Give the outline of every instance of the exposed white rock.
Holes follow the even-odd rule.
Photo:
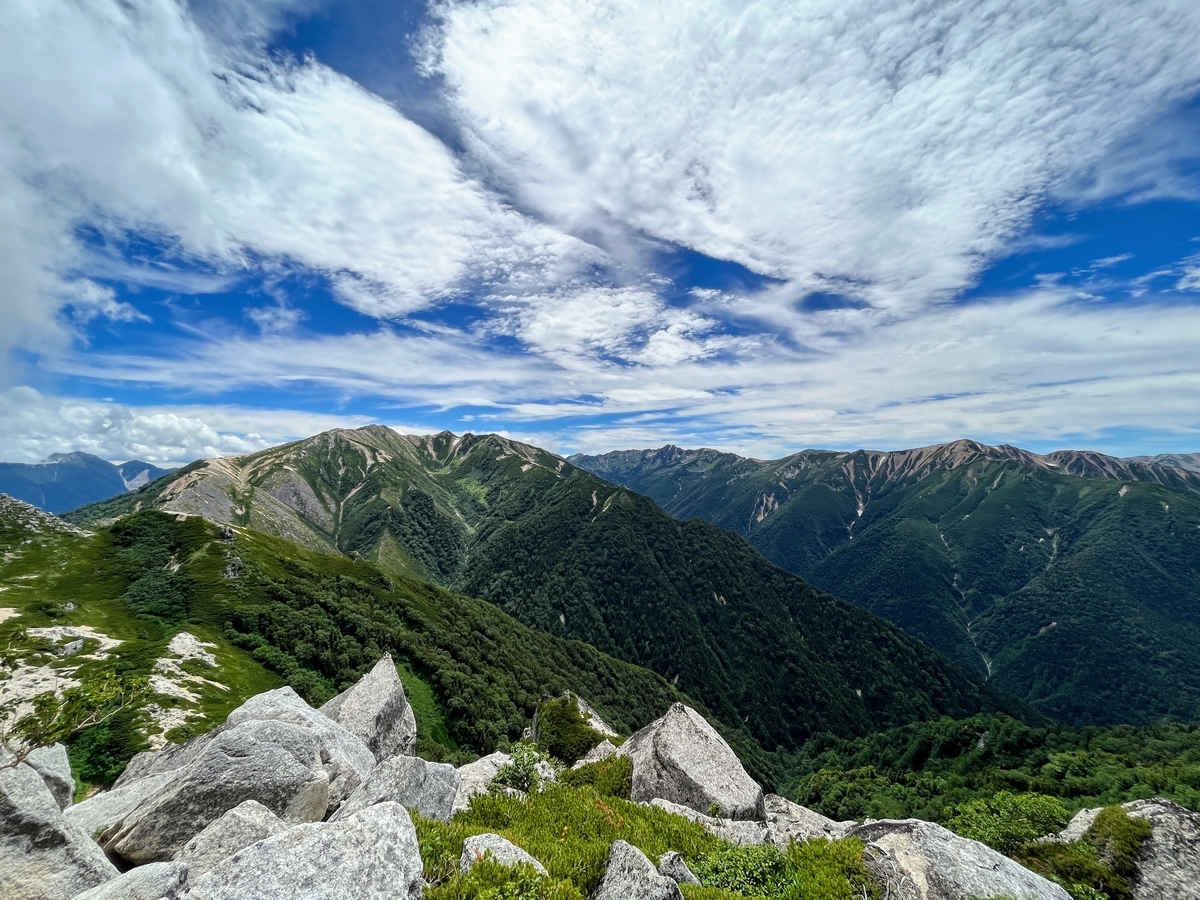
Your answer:
[[[416,720],[390,654],[385,654],[374,667],[352,687],[327,702],[320,711],[357,736],[369,747],[376,760],[381,761],[395,755],[411,756],[416,746]]]
[[[853,821],[837,822],[777,795],[767,794],[764,799],[767,828],[770,840],[782,849],[786,849],[791,841],[805,841],[815,838],[838,839],[845,836],[846,832],[857,824]]]
[[[382,761],[355,792],[342,805],[330,820],[339,821],[371,805],[386,801],[395,801],[427,818],[449,821],[460,780],[459,772],[452,765],[430,762],[416,757],[396,756]]]
[[[15,721],[33,712],[32,699],[48,693],[59,693],[80,685],[79,681],[71,677],[74,670],[62,670],[47,666],[18,666],[7,679],[0,680],[0,706],[11,703],[15,703],[8,716],[10,720]]]
[[[190,879],[194,881],[239,851],[286,829],[290,826],[256,800],[246,800],[211,823],[185,845],[175,859],[188,865]]]
[[[120,645],[123,641],[111,637],[90,626],[50,626],[27,629],[27,633],[31,636],[44,639],[56,644],[64,640],[74,639],[93,640],[97,641],[99,645],[96,652],[92,657],[98,659],[106,658],[108,652]]]
[[[27,900],[68,900],[81,892],[115,878],[118,872],[90,836],[65,819],[54,796],[40,775],[32,768],[22,763],[14,767],[0,769],[0,897]]]
[[[135,868],[105,883],[76,896],[73,900],[176,900],[183,895],[190,875],[188,866],[180,862],[158,862]]]
[[[764,796],[761,788],[746,773],[735,753],[710,724],[698,713],[680,703],[674,703],[664,716],[637,732],[618,750],[618,754],[630,757],[633,763],[632,800],[647,801],[659,798],[683,805],[706,814],[714,806],[720,809],[720,818],[761,821],[764,817]]]
[[[487,792],[490,785],[501,767],[511,762],[511,756],[501,751],[497,751],[458,769],[460,780],[452,810],[454,814],[468,808],[473,797]]]
[[[678,884],[700,884],[699,879],[693,874],[680,854],[674,851],[669,851],[660,858],[658,868],[659,874],[670,878]]]
[[[499,835],[492,833],[470,836],[465,840],[459,866],[461,872],[466,873],[487,855],[497,863],[505,866],[515,866],[521,864],[528,864],[541,874],[548,874],[544,866],[526,851]]]
[[[19,617],[21,613],[16,608],[4,607],[0,607],[0,625],[11,619]],[[0,587],[0,590],[7,590],[7,587]]]
[[[423,892],[422,866],[415,829],[407,812],[398,803],[388,802],[371,806],[343,821],[295,826],[241,850],[219,866],[193,882],[187,895],[188,900],[396,900],[420,900]]]
[[[890,896],[906,900],[962,900],[975,897],[985,898],[1006,897],[1015,900],[1070,900],[1070,895],[1063,889],[981,843],[961,837],[936,824],[913,819],[871,822],[851,829],[849,835],[856,837],[884,854],[871,858],[870,867],[876,875],[886,882]]]
[[[571,769],[579,769],[586,765],[601,761],[617,753],[617,748],[606,738],[573,765]]]
[[[75,789],[75,784],[66,747],[60,743],[56,743],[51,746],[36,748],[28,755],[25,761],[28,766],[38,773],[55,799],[60,809],[65,809],[71,805]]]
[[[650,801],[648,805],[657,807],[700,824],[709,832],[720,839],[739,846],[757,845],[766,843],[770,838],[768,828],[765,823],[756,821],[723,819],[707,816],[683,805],[657,798]]]
[[[660,874],[647,857],[638,849],[623,841],[617,841],[612,844],[605,873],[591,900],[683,900],[677,883],[671,878]]]
[[[168,644],[167,649],[170,654],[184,662],[193,660],[202,662],[212,667],[217,667],[217,662],[215,655],[208,651],[217,649],[216,643],[203,642],[189,632],[183,631],[174,636]]]
[[[94,836],[112,827],[148,798],[160,793],[177,776],[174,771],[146,776],[101,792],[67,808],[63,816],[87,835]]]

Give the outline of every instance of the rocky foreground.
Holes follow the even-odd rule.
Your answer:
[[[386,656],[356,685],[317,711],[286,687],[250,698],[216,729],[193,740],[136,756],[113,788],[72,806],[73,781],[65,747],[39,749],[20,764],[0,769],[0,897],[33,900],[292,900],[420,898],[424,890],[422,858],[410,811],[446,822],[488,789],[509,756],[499,751],[460,768],[423,760],[413,755],[417,725],[392,661]],[[856,837],[865,844],[867,868],[899,900],[957,900],[1004,897],[1016,900],[1070,900],[1066,891],[992,849],[920,820],[835,822],[763,790],[748,776],[733,751],[701,715],[680,703],[618,747],[605,739],[583,762],[619,753],[632,762],[632,798],[693,820],[722,840],[741,845]],[[1129,815],[1149,820],[1154,830],[1139,856],[1139,871],[1131,886],[1133,899],[1200,897],[1200,816],[1163,799],[1126,804]],[[680,884],[697,883],[682,857],[672,851],[653,862],[638,848],[619,840],[612,844],[604,877],[592,898],[681,900]],[[464,871],[485,857],[504,865],[525,863],[544,873],[542,863],[498,834],[482,834],[467,839],[460,865]],[[1084,811],[1062,832],[1064,841],[1085,832],[1097,811]]]

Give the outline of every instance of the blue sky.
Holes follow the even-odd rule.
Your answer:
[[[31,461],[68,449],[164,463],[243,452],[333,427],[382,422],[407,431],[500,431],[564,453],[679,443],[773,457],[806,447],[898,449],[966,437],[1043,451],[1072,446],[1125,455],[1200,451],[1200,6],[1181,2],[786,0],[661,0],[447,0],[437,3],[202,0],[17,0],[0,10],[11,51],[0,62],[0,316],[0,459]]]

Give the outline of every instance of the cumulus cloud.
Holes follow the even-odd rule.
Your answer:
[[[427,39],[428,69],[444,76],[472,149],[528,204],[567,230],[581,231],[607,220],[787,279],[799,290],[838,290],[890,307],[916,307],[961,289],[1022,230],[1044,196],[1092,173],[1087,190],[1119,189],[1094,173],[1102,160],[1140,127],[1195,90],[1200,73],[1200,5],[1174,2],[988,2],[898,3],[893,0],[762,0],[741,4],[660,0],[444,0],[441,24]]]

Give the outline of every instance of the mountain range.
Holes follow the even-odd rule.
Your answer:
[[[372,563],[393,576],[427,581],[495,604],[524,624],[556,637],[586,642],[608,655],[654,671],[768,751],[794,749],[814,733],[858,734],[911,721],[999,708],[1022,716],[1031,712],[881,619],[814,588],[765,559],[740,537],[703,521],[675,522],[652,501],[591,475],[548,452],[495,435],[401,435],[385,427],[334,431],[244,457],[197,462],[142,489],[69,513],[68,520],[94,528],[141,509],[186,514],[277,536],[314,551],[337,552]]]
[[[33,464],[0,463],[0,491],[52,513],[62,512],[135,489],[172,471],[137,460],[115,465],[97,456],[80,452],[52,454],[45,462]]]
[[[1054,718],[1073,723],[1153,722],[1163,717],[1194,719],[1200,714],[1200,477],[1197,454],[1118,459],[1095,453],[1066,451],[1039,456],[1013,447],[962,441],[900,452],[807,450],[778,460],[756,460],[714,450],[685,450],[677,447],[570,457],[573,464],[649,497],[677,519],[701,518],[744,537],[770,560],[827,591],[891,620],[963,666]]]

